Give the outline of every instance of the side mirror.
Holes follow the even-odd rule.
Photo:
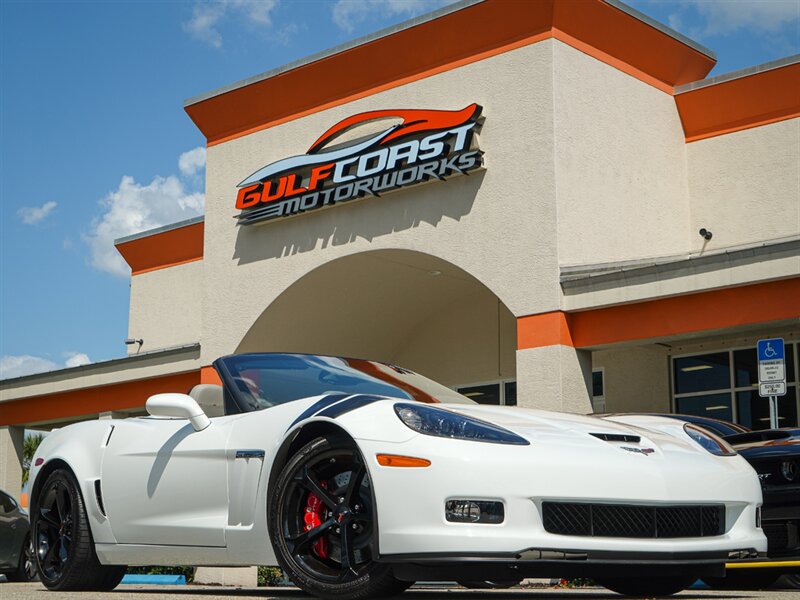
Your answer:
[[[172,393],[162,393],[149,397],[146,403],[146,409],[150,416],[179,418],[188,419],[195,430],[200,431],[206,429],[210,424],[210,420],[194,399],[186,394]]]

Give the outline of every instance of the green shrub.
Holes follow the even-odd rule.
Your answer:
[[[258,577],[257,575],[258,586],[275,586],[283,581],[283,573],[280,568],[276,567],[259,566],[258,569]]]

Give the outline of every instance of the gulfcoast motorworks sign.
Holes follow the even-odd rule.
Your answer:
[[[242,211],[237,217],[239,224],[250,224],[319,209],[369,195],[374,196],[434,179],[443,180],[454,175],[465,174],[482,166],[482,153],[476,146],[476,133],[480,126],[481,107],[475,103],[458,111],[426,110],[388,110],[367,112],[352,116],[334,125],[315,142],[305,154],[283,159],[261,168],[239,184],[236,207]],[[373,136],[342,147],[325,148],[345,132],[365,123],[392,118],[403,120]]]

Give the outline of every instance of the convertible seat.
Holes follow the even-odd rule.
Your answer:
[[[198,384],[192,388],[189,394],[201,407],[208,417],[225,416],[224,405],[223,390],[222,386],[214,384]]]

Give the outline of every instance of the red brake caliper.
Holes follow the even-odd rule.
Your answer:
[[[308,494],[306,511],[304,517],[305,527],[307,531],[315,528],[322,524],[324,516],[324,505],[320,498],[311,492]],[[328,554],[327,539],[323,536],[313,542],[312,547],[315,553],[321,558],[327,558]],[[327,483],[323,481],[319,483],[323,489],[327,489]]]

